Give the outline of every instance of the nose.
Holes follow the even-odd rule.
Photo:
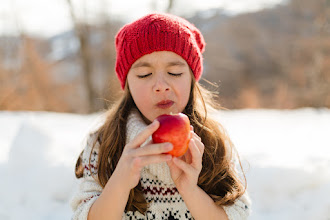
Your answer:
[[[161,92],[165,92],[170,90],[170,87],[166,80],[163,76],[158,76],[155,80],[154,88],[153,90],[158,93]]]

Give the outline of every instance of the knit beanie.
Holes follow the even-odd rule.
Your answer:
[[[173,15],[168,14],[152,13],[154,14],[149,14],[131,23],[127,24],[120,29],[116,36],[115,41],[116,53],[117,51],[115,70],[121,84],[122,89],[124,89],[128,72],[134,62],[144,55],[157,51],[171,51],[181,56],[187,63],[191,69],[197,82],[200,78],[203,71],[203,60],[202,53],[204,52],[205,42],[201,32],[192,24],[183,18]]]

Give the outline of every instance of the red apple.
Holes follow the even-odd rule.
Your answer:
[[[160,123],[159,128],[153,133],[152,138],[154,143],[160,143],[169,142],[173,145],[173,149],[167,153],[172,154],[170,155],[177,157],[184,155],[188,148],[190,137],[190,122],[188,116],[182,113],[177,114],[173,114],[169,115],[167,114],[161,115],[156,118]]]

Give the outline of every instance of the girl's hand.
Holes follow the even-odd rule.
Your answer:
[[[204,151],[204,145],[201,141],[201,138],[193,131],[193,127],[191,125],[191,138],[189,144],[189,148],[187,152],[180,158],[173,157],[172,160],[167,162],[171,172],[171,176],[178,190],[181,194],[188,191],[193,187],[197,186],[198,178],[200,173],[202,169],[202,158]]]
[[[140,179],[140,173],[143,167],[150,164],[155,163],[160,163],[165,161],[169,161],[172,159],[172,155],[163,154],[169,151],[173,148],[172,144],[168,143],[154,144],[150,140],[144,147],[140,147],[147,139],[151,134],[157,130],[160,124],[156,119],[155,121],[148,126],[136,137],[129,143],[124,147],[123,152],[120,158],[113,174],[111,178],[115,178],[121,185],[129,190],[135,187],[138,183]]]

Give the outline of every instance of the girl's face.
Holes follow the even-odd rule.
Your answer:
[[[159,52],[155,52],[143,56],[134,63],[128,73],[127,77],[127,81],[131,95],[136,105],[145,118],[151,122],[157,117],[162,114],[168,114],[172,113],[175,114],[183,111],[188,102],[191,88],[192,75],[189,67],[186,61],[180,56],[173,52],[165,51],[160,51]]]

